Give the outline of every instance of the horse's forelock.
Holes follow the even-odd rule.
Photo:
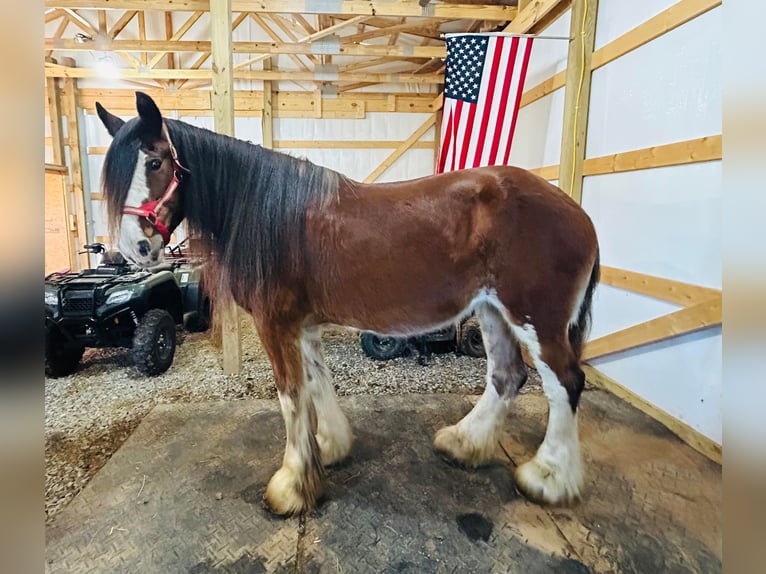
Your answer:
[[[109,227],[112,234],[117,229],[135,171],[138,158],[138,152],[141,146],[141,141],[135,129],[135,125],[132,120],[117,132],[106,154],[102,172],[101,185],[106,202]]]

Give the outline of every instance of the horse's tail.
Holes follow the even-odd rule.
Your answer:
[[[591,317],[592,297],[600,278],[600,258],[598,248],[588,284],[582,301],[580,307],[576,321],[570,324],[568,333],[570,345],[578,362],[580,361],[585,341],[588,335],[591,321]]]

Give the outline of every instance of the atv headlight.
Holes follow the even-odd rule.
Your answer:
[[[131,290],[118,290],[111,293],[106,300],[106,304],[110,305],[123,303],[127,301],[131,298],[132,294]]]
[[[55,306],[58,304],[58,297],[57,292],[53,291],[45,291],[44,300],[46,305]]]

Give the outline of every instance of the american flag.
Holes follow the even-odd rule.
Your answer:
[[[450,34],[446,36],[447,52],[447,68],[445,76],[444,98],[439,160],[436,173],[460,169],[490,165],[504,165],[508,163],[515,126],[533,41],[532,37],[515,37],[499,34]]]

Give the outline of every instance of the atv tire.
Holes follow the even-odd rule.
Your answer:
[[[372,333],[367,332],[361,334],[361,346],[366,355],[375,360],[390,360],[401,356],[407,348],[407,339],[391,337],[381,337]]]
[[[459,344],[459,348],[462,353],[468,356],[475,357],[485,357],[485,352],[480,324],[477,318],[473,317],[468,319],[462,324]]]
[[[211,305],[209,299],[206,297],[199,311],[192,311],[184,315],[184,330],[191,332],[203,332],[209,330],[211,323]]]
[[[45,330],[45,372],[46,376],[54,378],[65,376],[72,373],[76,370],[84,351],[84,347],[77,346],[73,347],[67,345],[67,340],[58,327],[51,325],[46,325]]]
[[[142,318],[136,328],[133,339],[132,356],[138,370],[144,375],[155,376],[167,370],[173,362],[176,344],[175,320],[165,309],[150,309]]]

